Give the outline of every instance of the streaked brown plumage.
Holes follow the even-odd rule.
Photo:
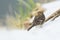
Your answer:
[[[36,3],[36,7],[32,12],[31,14],[33,15],[31,17],[33,20],[31,24],[31,26],[27,29],[28,31],[33,27],[38,25],[42,25],[44,23],[45,19],[45,15],[43,14],[45,10],[45,9],[41,7],[40,3]],[[35,19],[33,19],[33,18],[34,18]]]
[[[45,15],[42,13],[45,11],[37,11],[37,14],[34,19],[32,23],[32,25],[29,29],[28,27],[28,31],[33,27],[38,25],[42,25],[44,23],[45,19]]]

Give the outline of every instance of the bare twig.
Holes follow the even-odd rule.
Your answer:
[[[45,21],[46,22],[51,19],[54,20],[58,17],[60,16],[60,9],[58,10],[49,16]]]

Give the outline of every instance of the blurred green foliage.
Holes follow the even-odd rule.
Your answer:
[[[34,0],[18,0],[17,8],[18,12],[16,15],[16,18],[20,20],[21,25],[20,25],[22,28],[24,20],[28,19],[26,18],[30,16],[30,13],[35,6],[35,4]],[[20,18],[17,17],[20,16]],[[18,13],[19,13],[19,14],[18,15]]]
[[[23,18],[27,16],[28,16],[30,11],[35,7],[35,5],[34,0],[25,0],[27,1],[22,0],[18,0],[18,4],[17,8],[20,14],[21,18],[25,19]]]

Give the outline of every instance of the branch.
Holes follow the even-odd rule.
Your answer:
[[[46,22],[50,20],[50,19],[54,20],[58,17],[60,16],[60,9],[58,10],[49,16],[45,21]]]

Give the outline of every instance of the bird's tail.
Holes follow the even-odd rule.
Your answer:
[[[33,27],[35,26],[33,25],[27,29],[28,31]]]

